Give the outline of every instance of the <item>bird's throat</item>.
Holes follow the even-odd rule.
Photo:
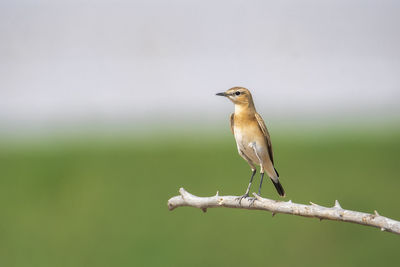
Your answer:
[[[249,117],[254,117],[255,112],[256,112],[253,104],[251,103],[245,103],[241,104],[235,104],[235,116],[238,117],[244,117],[242,118]]]

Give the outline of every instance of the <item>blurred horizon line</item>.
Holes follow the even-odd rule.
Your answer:
[[[223,135],[230,134],[229,122],[228,118],[229,114],[219,114],[218,119],[212,119],[206,120],[202,117],[198,116],[179,118],[171,118],[168,120],[157,120],[153,118],[139,119],[91,120],[78,120],[62,121],[58,120],[36,123],[32,122],[28,123],[16,123],[4,121],[0,121],[0,140],[17,139],[38,139],[52,137],[78,137],[91,136],[106,137],[131,135],[138,136],[185,135],[198,133],[200,135]],[[265,118],[267,125],[272,133],[292,132],[296,134],[306,134],[312,132],[361,131],[365,130],[377,132],[396,129],[400,129],[400,115],[391,113],[385,116],[378,114],[374,116],[369,115],[364,117],[345,114],[345,116],[335,115],[317,115],[307,118],[303,116],[291,116],[278,118],[274,116]]]

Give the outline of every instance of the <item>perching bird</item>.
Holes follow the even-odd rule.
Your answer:
[[[256,111],[250,91],[248,89],[241,87],[233,87],[225,92],[215,94],[219,96],[225,96],[235,104],[235,112],[231,114],[230,119],[231,129],[236,141],[238,151],[241,157],[247,161],[251,168],[252,172],[249,184],[244,195],[240,197],[239,201],[249,196],[249,192],[256,170],[256,165],[260,165],[260,171],[261,177],[258,195],[260,195],[263,178],[265,171],[270,178],[280,196],[285,196],[285,192],[279,181],[279,175],[274,166],[273,154],[270,136],[266,126],[262,118]]]

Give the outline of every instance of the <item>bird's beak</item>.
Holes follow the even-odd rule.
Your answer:
[[[226,93],[224,92],[220,93],[215,94],[218,96],[226,96]]]

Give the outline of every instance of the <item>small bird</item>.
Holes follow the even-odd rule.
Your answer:
[[[249,192],[256,170],[256,165],[260,165],[260,173],[261,177],[258,195],[260,195],[264,175],[265,171],[273,183],[279,195],[283,197],[285,196],[285,192],[279,180],[279,175],[274,166],[273,154],[270,136],[266,126],[262,118],[256,111],[250,91],[248,89],[241,87],[234,87],[224,92],[215,94],[217,95],[226,97],[234,103],[235,107],[235,112],[231,114],[230,118],[231,130],[234,135],[236,142],[239,155],[250,165],[252,172],[249,184],[244,195],[239,198],[239,204],[243,198],[249,197]]]

